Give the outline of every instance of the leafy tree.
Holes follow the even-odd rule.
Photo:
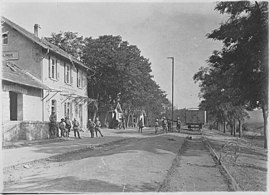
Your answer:
[[[207,35],[210,39],[218,40],[223,42],[223,47],[221,51],[215,51],[214,53],[209,59],[212,65],[212,71],[216,71],[223,79],[219,77],[213,77],[213,82],[217,82],[220,80],[225,84],[224,88],[231,103],[232,101],[232,106],[237,106],[248,109],[261,108],[264,116],[264,136],[265,141],[264,147],[267,147],[267,131],[268,105],[268,21],[268,2],[258,2],[252,3],[248,1],[241,1],[237,2],[218,2],[215,9],[222,14],[228,14],[228,19],[225,23],[221,24],[219,28]],[[199,76],[203,75],[203,72],[196,74],[195,79],[200,80]],[[203,92],[205,98],[207,94]],[[224,102],[229,102],[225,100]]]
[[[45,39],[51,43],[61,48],[62,49],[75,57],[80,60],[82,56],[82,50],[84,46],[84,40],[82,36],[78,37],[78,33],[68,32],[60,32],[58,33],[53,33],[52,32],[51,37],[46,37]]]
[[[94,118],[98,111],[105,112],[110,109],[119,101],[127,114],[135,110],[147,110],[149,116],[157,116],[162,110],[161,104],[168,102],[165,92],[161,90],[158,84],[152,79],[151,72],[151,64],[148,59],[144,58],[141,54],[140,50],[134,45],[129,45],[128,41],[123,41],[120,36],[105,35],[94,39],[91,37],[84,38],[78,37],[76,33],[69,32],[65,33],[61,32],[57,34],[53,33],[51,37],[46,39],[50,42],[59,46],[66,51],[76,56],[87,65],[94,70],[94,74],[90,73],[88,76],[88,96],[97,100],[99,100],[91,105],[91,109],[95,111]]]

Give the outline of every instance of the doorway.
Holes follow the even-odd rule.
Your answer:
[[[18,97],[17,93],[11,91],[9,92],[10,104],[10,120],[13,121],[19,120],[18,119],[18,106],[17,101],[18,103]]]
[[[83,126],[83,122],[82,109],[82,104],[80,104],[79,107],[79,117],[81,128]]]

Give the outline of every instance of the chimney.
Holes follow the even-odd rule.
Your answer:
[[[35,24],[34,27],[34,34],[37,38],[38,36],[38,28],[39,28],[41,27],[37,24]]]

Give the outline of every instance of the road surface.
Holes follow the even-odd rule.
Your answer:
[[[165,178],[187,135],[175,133],[163,134],[154,135],[153,129],[144,130],[143,134],[139,134],[134,128],[133,130],[110,130],[115,132],[113,135],[105,133],[105,137],[112,136],[117,136],[121,138],[116,141],[107,143],[107,144],[94,147],[89,147],[60,155],[44,159],[24,167],[4,170],[4,192],[16,192],[35,193],[44,192],[48,193],[69,192],[140,192],[157,191]],[[89,139],[90,144],[91,138],[82,138]],[[57,147],[55,147],[56,152],[57,154]],[[93,138],[96,139],[103,139],[101,138]]]

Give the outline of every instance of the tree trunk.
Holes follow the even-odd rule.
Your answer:
[[[233,135],[233,132],[234,124],[232,124],[231,120],[230,122],[230,127],[231,135]]]
[[[242,120],[238,120],[239,122],[239,137],[242,137]]]
[[[267,132],[268,120],[268,110],[267,106],[262,106],[262,109],[264,121],[264,148],[267,148],[267,144],[268,146],[267,142],[268,130]]]
[[[130,116],[130,110],[128,108],[127,120],[124,122],[126,122],[126,126],[127,128],[131,126],[129,126]]]
[[[225,120],[223,124],[224,128],[223,133],[226,133],[226,122]]]
[[[235,119],[234,121],[233,134],[235,138],[236,135],[237,123]]]

